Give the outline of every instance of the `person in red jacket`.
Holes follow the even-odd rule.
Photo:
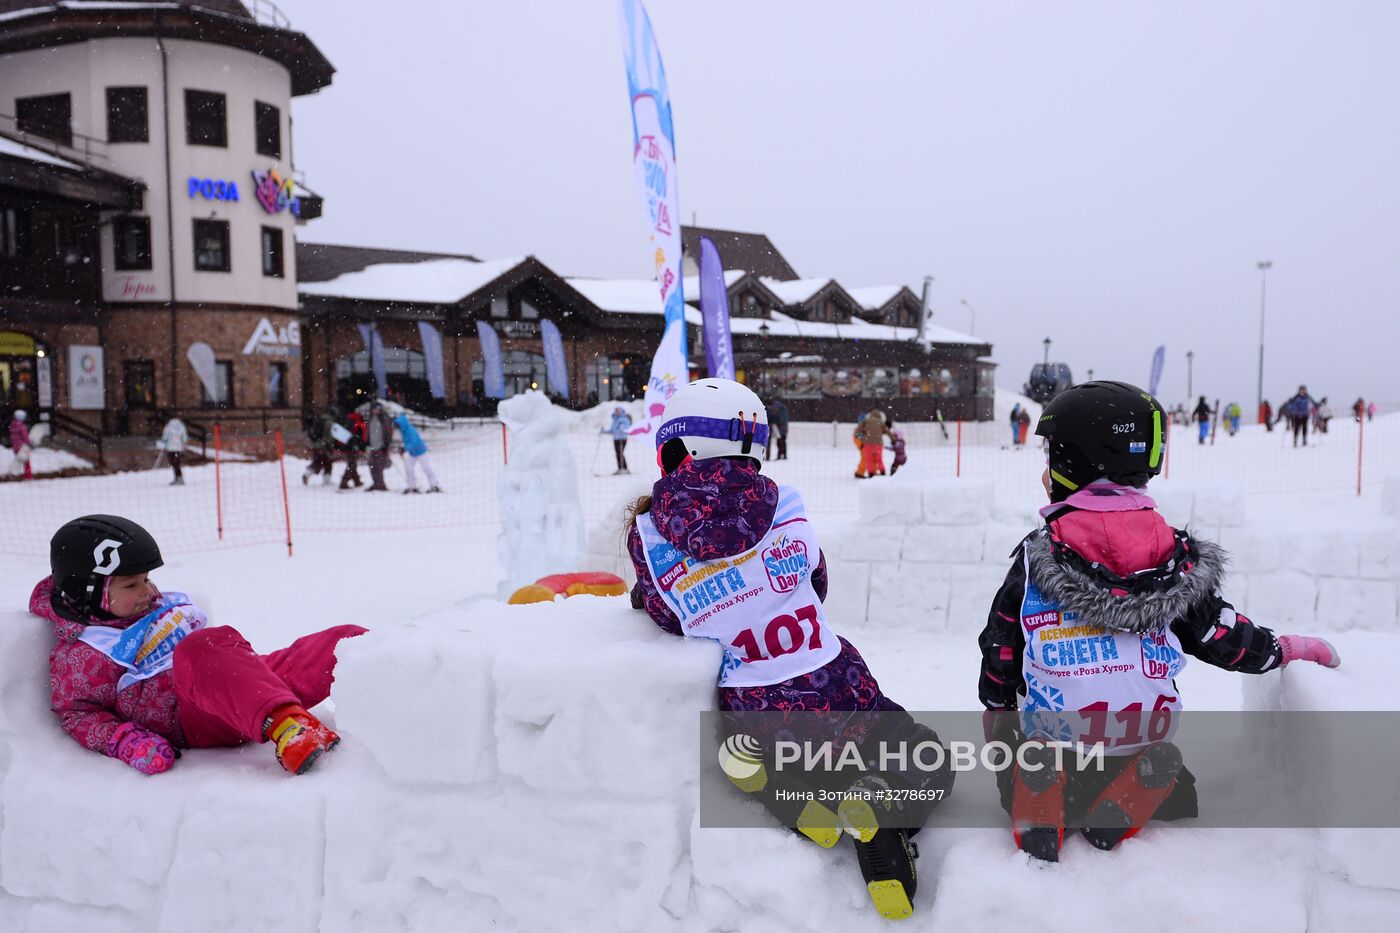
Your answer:
[[[366,628],[344,624],[300,638],[285,649],[259,656],[235,628],[208,626],[204,613],[183,594],[157,590],[148,573],[164,565],[157,542],[141,525],[116,515],[88,515],[63,525],[51,541],[51,575],[38,583],[31,596],[29,611],[53,623],[57,640],[50,656],[51,706],[65,732],[82,746],[120,760],[147,776],[171,769],[179,748],[224,747],[271,740],[279,763],[292,774],[303,774],[340,738],[307,710],[329,696],[339,640],[365,633]]]
[[[1028,768],[1007,773],[1000,786],[1018,846],[1036,858],[1057,860],[1066,825],[1078,827],[1094,847],[1111,850],[1151,820],[1196,816],[1195,782],[1171,738],[1173,717],[1183,706],[1175,679],[1191,657],[1230,671],[1257,675],[1300,660],[1337,668],[1340,656],[1327,641],[1311,636],[1279,635],[1247,618],[1219,595],[1227,557],[1219,546],[1167,525],[1144,488],[1163,466],[1165,411],[1148,393],[1126,383],[1101,381],[1070,387],[1045,407],[1036,432],[1048,440],[1048,467],[1042,479],[1051,502],[1040,511],[1046,522],[1021,541],[978,641],[982,656],[979,689],[989,739],[1008,737],[1026,746]],[[1103,747],[1106,766],[1099,770],[1058,770],[1045,755],[1058,740]]]

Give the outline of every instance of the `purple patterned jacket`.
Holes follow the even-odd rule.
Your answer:
[[[678,549],[695,558],[706,561],[732,556],[754,547],[770,529],[778,500],[778,485],[759,473],[758,463],[746,458],[712,458],[688,462],[653,484],[651,516],[659,532]],[[728,711],[791,710],[842,711],[896,710],[901,708],[885,697],[857,650],[842,637],[842,651],[832,662],[807,674],[774,685],[720,689],[720,709]],[[640,535],[634,523],[628,532],[628,548],[639,581],[633,598],[663,630],[682,636],[681,624],[657,590],[648,571]],[[812,585],[823,602],[827,593],[828,577],[824,553],[812,575]]]

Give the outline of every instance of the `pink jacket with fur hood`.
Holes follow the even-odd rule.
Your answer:
[[[160,734],[176,747],[187,747],[180,723],[173,674],[169,669],[118,691],[117,682],[125,671],[120,665],[79,639],[87,623],[68,620],[58,615],[52,604],[52,577],[39,581],[31,595],[30,612],[52,622],[58,640],[50,655],[51,706],[65,732],[84,747],[112,756],[110,744],[114,730],[123,722],[132,722],[139,728]],[[140,619],[135,616],[123,619],[104,620],[90,619],[89,623],[124,629]]]

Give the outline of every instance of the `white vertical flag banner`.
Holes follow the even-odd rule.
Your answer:
[[[640,0],[620,0],[619,11],[633,125],[633,164],[646,215],[650,241],[649,258],[659,285],[665,319],[663,335],[654,357],[644,397],[644,414],[631,433],[648,435],[658,428],[668,400],[688,379],[684,297],[682,291],[682,255],[675,158],[675,138],[669,92],[659,50],[648,16]]]

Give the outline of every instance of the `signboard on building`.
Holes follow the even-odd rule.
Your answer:
[[[267,213],[276,214],[288,209],[295,216],[300,217],[301,213],[300,199],[295,196],[293,179],[289,176],[284,178],[273,168],[265,172],[253,171],[252,175],[255,183],[255,193],[258,201]]]
[[[105,406],[105,381],[102,348],[98,346],[70,345],[68,349],[69,407],[75,410],[102,410]]]
[[[34,339],[26,334],[10,331],[0,331],[0,356],[34,356],[36,352],[36,343]]]
[[[242,350],[244,355],[258,355],[287,357],[299,355],[301,350],[300,323],[294,320],[281,328],[276,328],[267,317],[262,317]]]

